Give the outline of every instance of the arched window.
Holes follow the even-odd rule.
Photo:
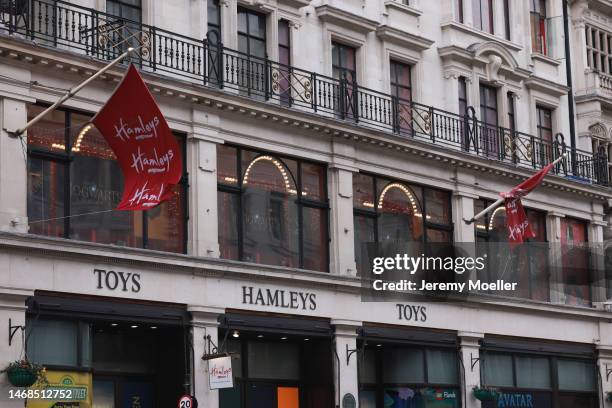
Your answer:
[[[219,240],[221,257],[258,263],[324,271],[328,271],[328,240],[326,180],[326,167],[322,165],[230,146],[218,146],[217,166],[218,180]]]
[[[379,230],[379,242],[413,242],[421,239],[423,230],[422,221],[422,212],[421,207],[415,195],[410,188],[401,183],[391,182],[386,185],[382,190],[379,196],[377,205],[379,216],[378,222]]]

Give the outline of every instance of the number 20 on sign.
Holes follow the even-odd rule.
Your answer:
[[[184,395],[179,399],[178,408],[193,408],[193,401],[192,397],[188,395]]]

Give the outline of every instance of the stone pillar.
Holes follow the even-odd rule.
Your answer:
[[[606,284],[605,258],[603,237],[604,229],[607,225],[607,222],[601,220],[602,215],[594,215],[600,220],[593,220],[589,223],[588,232],[589,254],[590,252],[591,286],[592,300],[593,304],[607,301]]]
[[[28,229],[27,208],[27,164],[26,139],[24,134],[22,139],[9,136],[8,131],[14,131],[24,126],[27,122],[26,101],[2,97],[0,92],[0,230],[5,231],[26,233]]]
[[[472,1],[462,1],[463,5],[463,22],[465,25],[472,26],[474,25],[473,20],[473,18]]]
[[[238,49],[237,24],[237,0],[220,0],[221,10],[221,21],[222,41],[225,46],[232,49]]]
[[[330,216],[330,233],[331,237],[330,254],[330,268],[332,273],[340,275],[357,276],[355,258],[355,252],[361,249],[355,247],[354,239],[353,202],[352,179],[353,175],[352,171],[336,166],[329,168],[330,182],[330,203],[331,207]]]
[[[462,361],[464,376],[461,380],[462,393],[465,394],[466,408],[480,408],[481,404],[474,396],[472,389],[476,386],[480,386],[481,371],[480,366],[482,362],[480,359],[480,346],[479,341],[484,338],[484,334],[472,332],[461,332],[457,333],[460,340],[460,357]]]
[[[193,114],[193,131],[189,138],[187,165],[189,170],[190,180],[189,208],[190,210],[188,228],[189,233],[188,246],[188,253],[195,256],[214,257],[219,257],[217,194],[217,144],[224,143],[218,136],[219,117],[200,110],[194,109]]]
[[[598,345],[597,348],[598,354],[597,365],[601,380],[602,395],[604,400],[599,403],[599,407],[606,407],[608,403],[605,400],[608,393],[612,392],[612,343],[607,345]],[[608,334],[608,339],[610,339],[612,335],[612,330],[607,330]],[[602,333],[602,338],[604,338]],[[606,323],[606,325],[610,325]]]
[[[207,336],[209,336],[215,345],[219,346],[218,329],[219,324],[218,319],[220,315],[224,313],[224,309],[199,306],[188,306],[188,311],[192,315],[191,326],[191,331],[193,343],[192,386],[191,392],[196,398],[200,407],[215,408],[219,407],[219,395],[218,390],[211,390],[209,386],[208,369],[208,361],[202,360],[202,356],[208,351],[208,343]]]
[[[25,325],[26,309],[25,302],[28,296],[33,296],[33,291],[18,289],[14,289],[0,288],[0,323],[4,333],[0,342],[0,369],[2,369],[10,363],[24,357],[23,341],[25,334],[20,328],[15,331],[9,347],[8,340],[9,319],[12,326],[20,327]],[[9,399],[9,389],[14,389],[8,382],[7,377],[5,373],[0,373],[0,406],[4,408],[16,408],[25,406],[23,400],[17,399]],[[6,271],[0,271],[0,273],[6,273]]]
[[[335,348],[338,358],[334,358],[334,379],[336,404],[341,403],[343,397],[347,394],[351,394],[354,396],[358,406],[359,379],[358,378],[358,353],[355,351],[347,360],[347,348],[349,351],[357,350],[357,329],[362,326],[362,322],[347,320],[332,320],[331,323],[335,328]]]
[[[547,215],[546,222],[547,240],[550,246],[549,253],[549,266],[551,271],[549,284],[550,288],[550,299],[551,303],[565,303],[565,298],[563,280],[561,265],[561,250],[560,246],[561,220],[565,215],[554,212],[549,212]]]

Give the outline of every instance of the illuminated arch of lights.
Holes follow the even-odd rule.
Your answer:
[[[74,152],[80,152],[80,147],[84,138],[88,131],[92,128],[93,124],[88,124],[82,128],[78,135],[74,145],[72,146],[71,151]],[[66,148],[64,144],[54,143],[53,142],[52,147],[58,149],[63,150]]]
[[[495,217],[498,213],[502,211],[505,212],[505,207],[503,206],[499,206],[501,207],[496,208],[491,215],[489,224],[488,229],[491,230],[493,229],[493,224]]]
[[[408,198],[410,202],[415,216],[422,217],[422,215],[419,210],[419,206],[416,198],[410,189],[404,185],[400,183],[390,183],[383,189],[380,195],[378,203],[378,208],[382,210],[385,196],[388,191],[393,188],[396,188],[402,191]]]
[[[243,185],[247,185],[249,176],[252,168],[256,163],[263,160],[271,162],[279,171],[284,179],[285,187],[288,192],[292,194],[297,194],[296,190],[291,188],[291,183],[290,176],[287,171],[284,165],[277,159],[271,156],[264,155],[253,159],[246,169],[243,180]]]

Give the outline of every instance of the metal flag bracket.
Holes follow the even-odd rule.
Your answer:
[[[9,324],[8,345],[11,346],[12,344],[13,337],[14,337],[18,330],[24,331],[26,327],[25,325],[14,325],[12,324],[12,320],[10,317],[8,322]]]

